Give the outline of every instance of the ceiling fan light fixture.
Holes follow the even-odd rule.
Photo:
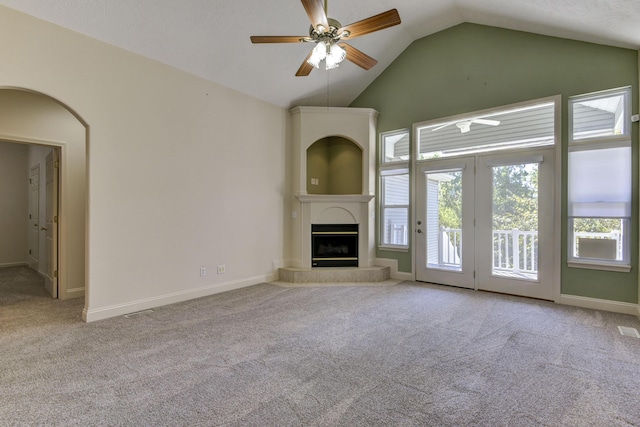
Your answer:
[[[338,67],[341,62],[346,58],[346,51],[339,46],[334,44],[329,46],[328,51],[325,62],[327,70],[333,69]]]
[[[316,68],[319,68],[319,63],[327,57],[327,45],[323,42],[318,42],[314,48],[311,55],[307,61],[311,65]]]

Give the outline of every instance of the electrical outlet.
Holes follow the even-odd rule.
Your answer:
[[[217,268],[217,273],[220,274],[225,274],[226,270],[226,269],[225,265],[218,265]]]
[[[206,267],[201,267],[200,270],[200,275],[201,277],[205,277],[206,275]]]

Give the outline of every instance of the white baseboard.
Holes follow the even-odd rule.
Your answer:
[[[9,267],[15,267],[26,266],[30,265],[26,262],[17,262],[13,263],[0,263],[0,268]]]
[[[277,273],[278,272],[231,282],[227,282],[160,296],[101,308],[84,308],[82,314],[82,319],[86,322],[91,322],[140,311],[194,299],[228,291],[242,288],[266,282],[277,280]]]
[[[412,273],[400,272],[398,270],[398,265],[397,260],[393,259],[376,258],[373,263],[378,266],[389,267],[390,269],[390,274],[391,278],[396,280],[413,281],[414,278]]]
[[[636,315],[636,316],[640,315],[640,306],[637,304],[606,300],[570,295],[562,294],[559,301],[561,304],[599,310],[627,314]]]

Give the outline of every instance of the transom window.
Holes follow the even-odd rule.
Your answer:
[[[531,102],[526,104],[483,113],[479,113],[441,120],[418,123],[414,126],[417,137],[417,160],[422,160],[516,148],[533,147],[551,145],[555,143],[555,101],[544,100]]]

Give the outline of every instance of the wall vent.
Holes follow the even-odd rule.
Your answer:
[[[620,330],[621,335],[626,336],[634,337],[636,338],[640,338],[640,335],[637,329],[629,327],[619,326],[618,325],[619,332]]]
[[[143,314],[152,313],[155,311],[152,309],[146,309],[148,310],[144,310],[136,312],[130,313],[123,316],[126,318],[130,318]]]

